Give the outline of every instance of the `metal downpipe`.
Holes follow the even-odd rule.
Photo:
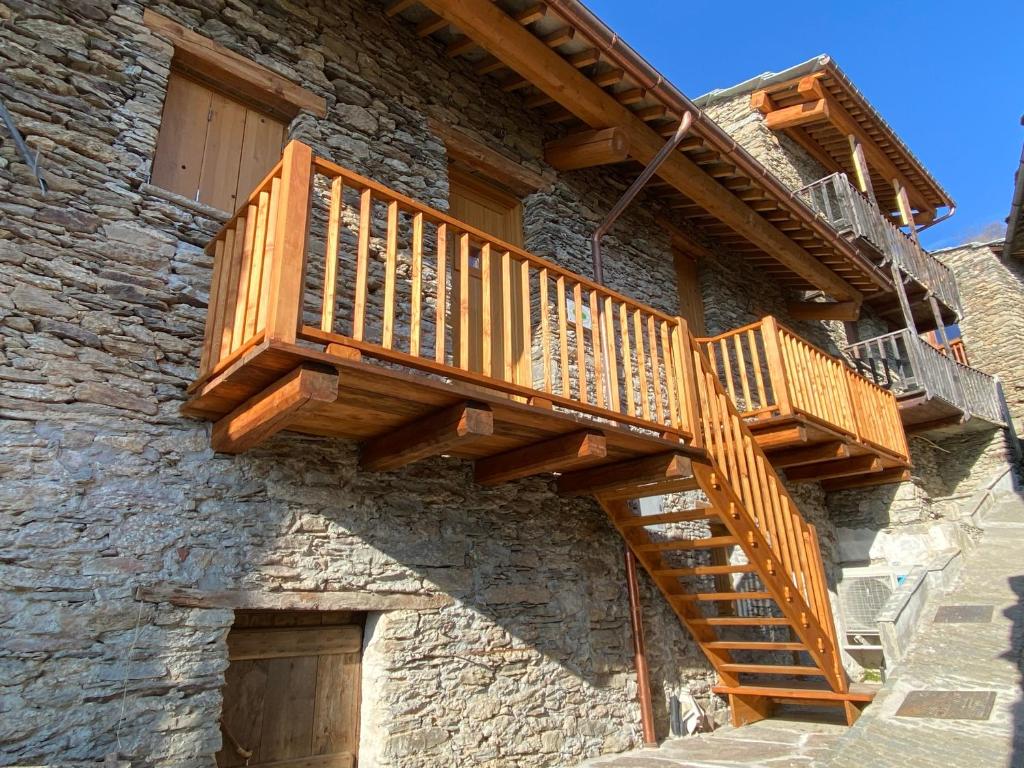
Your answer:
[[[652,699],[646,653],[635,555],[626,543],[624,547],[627,585],[641,715],[641,727],[645,746],[656,746],[657,738],[654,723]],[[591,235],[592,262],[595,282],[604,286],[601,240],[671,153],[675,151],[691,127],[693,118],[692,113],[687,111],[683,116],[675,134],[660,150],[620,198]],[[602,332],[600,336],[603,357],[607,361],[609,352],[607,334]],[[603,384],[607,402],[612,389],[606,365]],[[597,316],[591,320],[600,328],[604,328],[602,321],[603,303],[599,303]],[[636,501],[631,501],[630,506],[635,509]]]

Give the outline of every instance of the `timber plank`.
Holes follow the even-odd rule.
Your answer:
[[[313,632],[303,629],[270,629],[231,631],[228,636],[228,657],[232,661],[255,659],[270,659],[317,654],[321,655],[358,653],[361,649],[362,629],[357,625],[343,625],[335,627],[325,627]]]

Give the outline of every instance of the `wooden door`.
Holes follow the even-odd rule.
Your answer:
[[[228,636],[229,664],[226,677],[221,725],[223,746],[215,757],[218,768],[273,766],[277,768],[353,768],[358,744],[360,666],[363,625],[349,613],[283,612],[241,612]]]
[[[523,268],[512,260],[510,272],[511,282],[510,290],[504,291],[501,263],[502,252],[492,248],[491,277],[491,358],[490,375],[496,378],[505,378],[505,362],[511,360],[511,377],[514,382],[531,385],[529,352],[525,347],[522,325],[521,283]],[[522,220],[522,206],[519,200],[497,188],[485,180],[455,168],[450,168],[449,210],[452,216],[496,238],[521,248],[523,243]],[[484,372],[483,347],[481,250],[478,243],[473,243],[470,252],[469,289],[469,320],[467,329],[461,329],[459,311],[452,311],[453,348],[456,353],[456,364],[463,333],[468,335],[469,369],[475,372]],[[510,315],[512,319],[511,348],[506,356],[502,333],[505,294],[510,296]],[[460,306],[460,262],[457,251],[452,256],[452,307]]]
[[[178,72],[172,72],[169,79],[151,177],[153,184],[224,211],[233,212],[239,207],[281,156],[286,130],[284,123],[257,109]]]

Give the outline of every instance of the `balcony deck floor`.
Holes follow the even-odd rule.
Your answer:
[[[462,403],[481,403],[493,413],[493,434],[443,451],[444,455],[473,460],[485,458],[586,430],[601,432],[606,442],[606,456],[581,459],[572,465],[573,471],[662,455],[677,454],[700,460],[706,454],[673,438],[558,409],[517,401],[499,392],[393,366],[348,359],[306,347],[278,344],[257,346],[217,376],[197,388],[181,410],[185,415],[215,421],[237,412],[300,366],[312,364],[338,370],[338,395],[336,401],[320,403],[290,419],[283,429],[306,434],[365,442],[394,432],[399,428]]]

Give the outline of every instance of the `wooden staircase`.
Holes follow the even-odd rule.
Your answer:
[[[690,399],[696,431],[693,442],[706,451],[706,459],[693,459],[693,472],[705,500],[696,502],[697,492],[690,492],[680,509],[642,516],[634,501],[596,495],[609,517],[717,672],[719,680],[713,691],[728,696],[734,726],[768,717],[777,701],[841,706],[850,725],[873,695],[851,689],[842,666],[815,527],[803,518],[772,465],[719,382],[701,348],[691,339],[689,380],[695,383],[696,396]]]

